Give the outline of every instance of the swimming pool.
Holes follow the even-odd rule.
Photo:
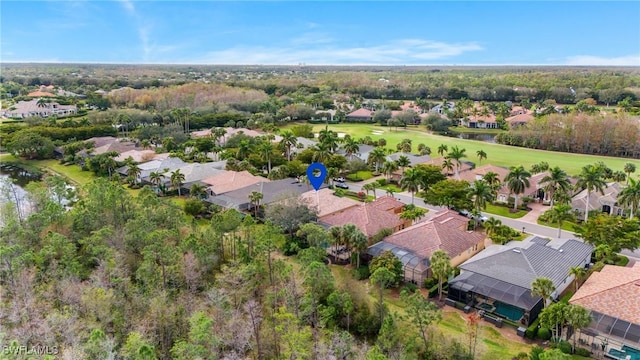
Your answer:
[[[520,308],[510,305],[506,304],[496,301],[494,303],[495,309],[494,313],[499,315],[512,321],[518,321],[522,318],[524,314],[524,310]]]
[[[605,355],[610,358],[623,360],[627,359],[627,356],[630,356],[629,360],[640,360],[640,350],[634,348],[626,345],[622,345],[622,351],[617,349],[609,349],[609,353]]]

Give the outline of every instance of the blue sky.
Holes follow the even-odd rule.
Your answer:
[[[419,1],[403,2],[381,1],[323,1],[250,2],[246,1],[1,1],[0,55],[2,62],[170,63],[185,64],[257,64],[366,65],[640,65],[640,1],[613,2],[554,2],[550,1],[528,2],[509,1],[489,2]]]

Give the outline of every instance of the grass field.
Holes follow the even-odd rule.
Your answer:
[[[483,211],[487,213],[506,217],[515,219],[523,216],[527,214],[527,211],[521,210],[515,213],[511,213],[508,208],[503,206],[499,206],[487,203],[486,207]]]
[[[433,156],[438,156],[437,149],[440,144],[445,144],[450,148],[456,146],[466,149],[467,159],[479,163],[475,153],[481,149],[487,153],[487,159],[482,162],[500,166],[522,165],[527,168],[544,160],[552,166],[558,166],[571,175],[577,175],[583,166],[597,162],[602,161],[615,171],[622,170],[625,163],[630,162],[635,164],[640,169],[640,160],[589,155],[574,154],[522,148],[443,136],[428,133],[422,126],[396,130],[392,128],[369,124],[336,124],[328,125],[329,129],[342,133],[349,134],[357,138],[368,136],[375,140],[383,138],[387,141],[387,147],[395,150],[397,144],[403,139],[410,138],[415,152],[418,144],[423,143],[431,148]],[[324,129],[325,125],[314,125],[314,132]]]

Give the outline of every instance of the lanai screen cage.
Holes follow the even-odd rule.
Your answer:
[[[458,301],[463,301],[462,294],[469,292],[480,295],[526,310],[530,310],[540,301],[541,297],[531,297],[531,290],[480,274],[468,272],[463,272],[449,283],[450,293],[452,290],[456,293],[460,294]]]
[[[403,264],[405,280],[413,282],[419,285],[422,285],[424,281],[428,276],[428,271],[430,266],[429,259],[418,255],[412,251],[402,247],[382,241],[368,247],[367,254],[376,257],[381,255],[385,251],[391,251]]]
[[[640,324],[635,324],[618,318],[612,317],[592,310],[591,315],[593,319],[590,328],[595,329],[602,335],[610,335],[622,338],[637,345],[640,345]]]

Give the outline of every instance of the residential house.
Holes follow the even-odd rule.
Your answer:
[[[526,326],[530,325],[537,317],[544,306],[544,300],[539,296],[533,296],[531,291],[533,282],[538,278],[547,278],[552,281],[555,288],[551,296],[554,300],[572,283],[573,277],[568,271],[573,267],[585,267],[590,263],[593,246],[573,239],[549,241],[538,236],[521,242],[513,241],[505,245],[495,245],[487,248],[459,266],[461,273],[449,282],[448,298],[466,304]]]
[[[306,149],[312,148],[319,143],[315,142],[317,141],[307,138],[302,137],[298,137],[296,138],[297,142],[297,146],[296,147],[292,147],[291,150],[292,154],[296,154]]]
[[[33,99],[28,101],[20,101],[12,106],[3,113],[4,116],[10,118],[20,118],[37,117],[35,116],[43,117],[56,116],[60,117],[72,115],[77,113],[77,105],[61,105],[56,102],[51,102],[39,103],[39,99]]]
[[[138,164],[139,170],[140,168],[139,180],[144,183],[151,183],[150,178],[150,174],[154,172],[158,172],[162,174],[165,174],[187,165],[187,163],[176,157],[169,157],[165,159],[156,159]],[[128,176],[128,166],[123,166],[116,171],[124,176]],[[169,177],[164,176],[162,183],[168,185],[170,181]]]
[[[603,188],[603,194],[597,191],[593,191],[589,194],[588,211],[596,211],[613,215],[623,215],[625,208],[618,204],[618,194],[624,189],[625,185],[616,182],[607,183],[607,188]],[[572,198],[571,205],[573,209],[576,213],[584,215],[585,208],[587,207],[587,190],[585,189],[577,194]]]
[[[370,110],[365,108],[360,108],[346,115],[346,121],[349,122],[372,122],[373,118],[373,111]]]
[[[132,150],[126,151],[114,158],[116,161],[121,162],[125,161],[130,158],[133,162],[137,163],[141,163],[146,162],[153,160],[160,160],[168,158],[171,155],[168,153],[163,153],[159,154],[152,150],[143,150],[136,149]]]
[[[420,164],[437,166],[442,168],[442,173],[448,177],[453,178],[455,175],[455,170],[456,164],[454,160],[452,160],[453,166],[453,170],[449,171],[449,170],[443,167],[444,161],[447,160],[443,157],[437,157],[439,158],[434,158],[425,162],[423,162]],[[461,177],[464,172],[470,171],[474,167],[474,163],[467,161],[461,161],[459,168],[459,174]]]
[[[337,112],[337,110],[332,109],[329,109],[325,110],[317,110],[311,120],[316,121],[326,121],[333,122],[335,116]]]
[[[488,115],[471,115],[466,117],[461,120],[462,125],[469,128],[488,129],[498,129],[499,126],[496,120],[496,117],[493,113]]]
[[[258,192],[264,194],[260,204],[267,205],[290,198],[297,197],[301,194],[310,190],[310,186],[302,183],[295,179],[288,178],[286,179],[271,181],[264,181],[238,189],[214,196],[210,196],[204,200],[220,206],[226,209],[235,209],[239,211],[248,211],[250,207],[249,195],[253,192]]]
[[[353,158],[357,158],[362,160],[366,162],[368,159],[370,153],[375,147],[370,145],[360,144],[359,143],[359,148],[358,153],[352,154],[350,157]],[[341,155],[346,156],[346,151],[345,153],[344,149],[341,148],[336,151],[336,154],[340,154]],[[347,156],[347,161],[351,159]]]
[[[254,130],[243,128],[239,128],[225,127],[226,134],[224,135],[223,139],[220,139],[220,142],[224,144],[229,138],[238,134],[243,134],[253,138],[261,136],[266,136],[268,133],[261,132]],[[204,129],[206,130],[194,131],[190,133],[191,138],[195,138],[210,137],[212,134],[211,129]],[[278,142],[282,140],[282,137],[276,134],[273,142]]]
[[[430,267],[430,259],[435,250],[444,250],[450,258],[452,266],[457,266],[479,252],[484,248],[485,235],[480,232],[468,230],[470,219],[450,210],[445,210],[428,220],[415,224],[387,237],[382,241],[370,246],[367,253],[372,256],[377,256],[386,250],[391,251],[402,261],[405,280],[422,286],[427,278],[431,276]]]
[[[387,155],[386,160],[394,162],[398,160],[400,157],[405,156],[409,159],[410,163],[409,167],[410,166],[414,167],[413,166],[430,161],[431,157],[428,155],[416,155],[409,153],[396,152],[391,154]]]
[[[205,163],[189,163],[177,169],[164,172],[163,177],[170,179],[172,172],[179,170],[184,176],[184,180],[181,187],[183,188],[190,189],[192,185],[198,183],[206,186],[202,181],[212,176],[226,172],[226,160],[222,161]]]
[[[399,215],[402,211],[405,204],[390,196],[382,196],[372,202],[364,203],[355,207],[350,207],[344,210],[319,218],[319,222],[327,226],[342,226],[350,223],[356,225],[369,239],[384,229],[390,229],[394,232],[401,230],[410,225],[410,221],[401,219]]]
[[[505,120],[509,125],[509,126],[513,128],[514,127],[522,126],[527,124],[535,119],[534,115],[530,112],[526,112],[528,113],[524,113],[511,116],[505,119]]]
[[[498,179],[502,182],[504,178],[509,174],[509,169],[502,167],[489,164],[485,164],[476,168],[460,173],[460,179],[472,183],[477,180],[482,180],[484,176],[488,173],[492,172],[497,174]]]
[[[268,179],[258,176],[253,175],[247,171],[242,171],[238,172],[234,171],[225,171],[225,172],[214,175],[203,180],[201,182],[208,186],[207,190],[210,197],[226,193],[235,190],[257,184],[263,182],[269,182]]]
[[[568,301],[572,304],[581,306],[591,311],[592,321],[588,329],[603,336],[615,337],[624,342],[630,342],[640,345],[640,263],[636,263],[634,267],[625,267],[610,265],[605,265],[600,272],[593,272],[589,278]]]
[[[541,180],[550,174],[546,171],[541,173],[533,174],[529,179],[529,186],[525,188],[524,192],[518,195],[520,204],[523,197],[528,197],[532,198],[536,201],[541,202],[544,204],[549,204],[551,199],[549,192],[544,191],[544,185]],[[499,189],[496,202],[508,203],[509,199],[513,195],[505,182],[502,187]],[[504,181],[504,177],[500,179]]]
[[[332,214],[340,212],[353,207],[360,206],[362,203],[347,197],[339,197],[334,195],[334,191],[328,188],[325,188],[318,191],[313,190],[305,192],[300,195],[300,199],[307,204],[311,208],[317,211],[318,218],[322,218]]]
[[[48,89],[42,89],[42,88],[33,92],[28,93],[27,96],[30,97],[38,98],[41,97],[54,97],[56,96],[52,93],[47,91],[44,91]]]
[[[429,112],[434,113],[441,114],[445,114],[449,111],[453,111],[455,108],[455,104],[447,101],[446,106],[441,103],[436,105],[429,110]]]

